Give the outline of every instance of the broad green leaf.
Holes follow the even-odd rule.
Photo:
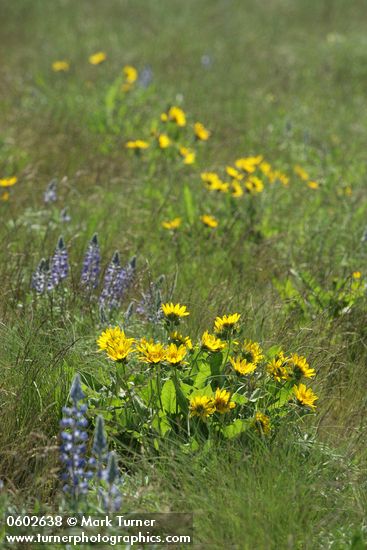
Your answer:
[[[251,420],[248,420],[236,419],[233,423],[225,427],[224,426],[223,432],[224,436],[229,439],[236,437],[247,430],[250,426],[251,424]]]
[[[162,388],[161,397],[162,404],[165,411],[169,413],[175,413],[177,405],[176,396],[176,391],[174,383],[172,380],[167,380],[164,384]]]
[[[184,201],[186,212],[187,218],[190,224],[193,224],[195,219],[195,209],[194,207],[192,194],[190,188],[186,185],[185,184],[183,192],[184,196]]]

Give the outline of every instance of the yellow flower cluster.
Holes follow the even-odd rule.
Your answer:
[[[317,181],[311,180],[309,175],[307,171],[301,166],[297,164],[293,167],[293,170],[296,176],[301,180],[306,183],[307,187],[308,187],[313,190],[315,190],[319,189],[320,185]]]
[[[230,392],[224,389],[217,388],[215,393],[213,396],[201,395],[193,396],[190,400],[190,416],[197,416],[202,420],[206,420],[210,416],[217,412],[220,414],[224,414],[229,412],[236,407],[235,402],[231,401],[231,396]]]

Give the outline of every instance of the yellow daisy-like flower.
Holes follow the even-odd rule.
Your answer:
[[[243,179],[244,175],[234,168],[230,166],[227,166],[226,169],[227,174],[234,179],[240,181]]]
[[[309,188],[315,190],[319,189],[320,186],[318,182],[314,181],[309,181],[307,184]]]
[[[115,361],[122,361],[127,359],[128,355],[132,353],[133,349],[133,345],[135,341],[134,338],[127,338],[123,330],[118,327],[111,327],[102,332],[100,336],[97,341],[98,346],[100,350],[105,350],[109,358]]]
[[[210,135],[209,129],[208,131],[203,124],[199,122],[196,122],[194,125],[194,130],[196,138],[202,141],[206,141],[209,139]]]
[[[201,178],[204,183],[206,188],[211,191],[213,191],[228,192],[229,188],[229,184],[222,181],[219,177],[215,172],[204,172],[201,174]]]
[[[185,345],[188,350],[192,350],[193,347],[191,339],[189,336],[185,336],[178,332],[178,331],[174,331],[170,333],[169,338],[170,340],[179,345]]]
[[[89,63],[93,65],[98,65],[104,62],[107,58],[107,56],[105,52],[99,51],[101,52],[97,52],[89,57]]]
[[[240,198],[244,193],[243,189],[241,185],[237,180],[233,180],[231,184],[232,193],[231,191],[231,193],[234,198]]]
[[[238,356],[234,358],[230,357],[230,361],[235,371],[242,375],[247,375],[252,373],[256,370],[257,364],[253,362],[249,362],[248,360],[242,357]]]
[[[173,304],[172,302],[170,303],[162,304],[161,307],[164,314],[166,318],[170,320],[175,321],[179,320],[180,318],[188,316],[189,314],[185,305],[177,304]]]
[[[55,72],[65,72],[69,71],[70,65],[68,61],[64,60],[57,60],[59,61],[54,61],[52,64],[52,70]]]
[[[307,388],[306,385],[301,383],[298,387],[293,385],[293,391],[297,400],[298,404],[312,409],[316,408],[315,402],[318,398],[314,393],[311,388]]]
[[[262,162],[263,158],[263,156],[259,155],[260,156],[252,157],[247,157],[241,158],[236,160],[235,163],[236,168],[237,168],[244,171],[248,173],[254,173],[258,165]]]
[[[162,343],[156,343],[152,340],[148,341],[144,338],[142,338],[137,346],[137,350],[140,354],[139,359],[144,362],[151,364],[157,364],[165,360],[166,355],[166,351]]]
[[[6,191],[1,194],[0,199],[5,202],[6,201],[8,201],[10,197],[10,193],[7,191]]]
[[[162,222],[162,227],[169,230],[175,230],[179,228],[181,226],[182,222],[182,218],[178,217],[175,218],[171,220]]]
[[[206,350],[212,352],[218,352],[225,348],[226,344],[226,343],[222,341],[222,340],[211,334],[207,331],[205,331],[202,336],[201,341],[201,347]]]
[[[250,340],[245,340],[245,341],[242,348],[242,354],[244,358],[248,361],[257,365],[263,358],[262,350],[259,344]]]
[[[261,179],[255,176],[250,176],[246,181],[244,185],[249,192],[253,194],[260,193],[264,190],[264,185]]]
[[[269,435],[271,431],[271,429],[270,418],[266,415],[262,413],[259,411],[257,411],[254,419],[255,425],[258,430],[261,433],[265,435]]]
[[[184,165],[185,164],[189,165],[194,163],[196,158],[195,152],[188,148],[183,146],[180,146],[179,149],[180,155],[183,157],[184,161]]]
[[[187,349],[185,345],[181,344],[183,345],[178,346],[174,343],[172,343],[167,347],[166,351],[166,355],[165,360],[169,363],[173,365],[183,364],[184,363],[184,359],[187,353]]]
[[[352,277],[355,279],[360,279],[362,275],[360,271],[355,271],[352,273]]]
[[[268,177],[271,173],[272,172],[272,168],[270,164],[271,163],[265,162],[261,162],[259,166],[260,171],[266,176]]]
[[[190,399],[190,417],[198,416],[201,420],[205,420],[215,412],[215,406],[212,398],[207,396],[196,396]]]
[[[230,400],[231,396],[230,392],[223,389],[217,388],[215,395],[213,400],[216,412],[219,412],[220,414],[224,414],[235,408],[236,404]]]
[[[134,338],[126,338],[125,336],[116,341],[112,341],[108,346],[106,350],[107,354],[109,358],[115,361],[122,361],[126,360],[129,355],[133,352],[133,345],[135,341]]]
[[[201,216],[200,215],[200,219],[204,225],[210,228],[214,228],[218,227],[218,223],[217,219],[214,216],[206,214]]]
[[[161,149],[165,149],[169,147],[171,144],[171,140],[168,135],[164,134],[159,134],[157,138],[158,140],[158,144]]]
[[[178,127],[184,127],[186,124],[186,117],[185,113],[181,108],[176,106],[172,106],[168,111],[167,115],[167,119],[172,121],[176,123]],[[161,118],[162,120],[162,115]]]
[[[123,73],[127,83],[131,84],[135,83],[138,77],[138,72],[136,68],[130,65],[127,65],[123,67]]]
[[[289,363],[292,368],[295,375],[302,376],[309,378],[313,377],[317,374],[314,369],[310,367],[305,357],[301,356],[297,354],[292,354],[289,360]]]
[[[18,180],[17,177],[14,176],[14,177],[0,179],[0,187],[10,187],[16,184]]]
[[[290,376],[288,371],[287,358],[285,357],[283,352],[279,352],[266,366],[267,372],[278,382],[284,380],[288,380]]]
[[[113,342],[115,342],[119,340],[123,335],[124,337],[124,332],[120,327],[116,326],[117,327],[110,327],[103,331],[97,340],[97,344],[99,349],[102,350],[106,350],[108,346],[109,345]]]
[[[295,165],[293,171],[294,169],[294,172],[301,180],[306,181],[309,179],[309,175],[306,170],[305,170],[299,165]]]
[[[233,313],[235,314],[225,315],[222,317],[216,317],[214,324],[214,331],[219,334],[222,334],[228,332],[228,330],[232,330],[238,322],[241,316],[239,313]]]
[[[129,149],[140,150],[146,149],[149,147],[149,143],[143,140],[130,140],[132,141],[128,141],[125,145],[125,147]]]
[[[286,174],[282,173],[279,173],[278,176],[279,181],[281,182],[284,187],[288,186],[289,182],[289,178]]]

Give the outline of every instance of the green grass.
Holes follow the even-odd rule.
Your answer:
[[[202,453],[192,460],[173,447],[158,460],[152,473],[149,460],[131,468],[137,481],[145,470],[149,483],[140,489],[156,509],[194,510],[198,541],[220,548],[363,548],[366,543],[366,423],[366,302],[363,296],[348,313],[334,317],[322,309],[289,309],[273,281],[284,282],[294,270],[308,273],[324,291],[357,270],[367,274],[366,245],[360,242],[366,223],[365,177],[367,54],[365,28],[367,20],[363,1],[251,0],[128,0],[88,1],[5,0],[1,7],[3,55],[0,67],[0,178],[16,174],[19,179],[8,202],[0,202],[1,349],[0,354],[0,475],[18,505],[37,495],[52,507],[57,493],[57,433],[61,406],[66,403],[70,381],[76,371],[86,378],[107,367],[95,352],[95,338],[101,327],[98,310],[81,299],[78,284],[82,255],[93,232],[98,231],[105,264],[118,248],[124,261],[138,254],[138,277],[124,307],[162,273],[166,275],[163,294],[187,305],[191,313],[187,325],[194,339],[209,327],[217,314],[241,311],[246,335],[270,347],[279,343],[285,349],[306,355],[318,372],[314,387],[319,396],[318,412],[304,427],[314,443],[302,443],[289,434],[279,434],[274,443],[250,450],[240,441]],[[180,103],[193,121],[198,119],[213,131],[212,139],[198,148],[197,164],[187,167],[166,158],[130,155],[123,147],[128,138],[149,138],[151,126],[168,104]],[[237,211],[227,199],[209,194],[202,186],[200,171],[224,168],[239,156],[262,154],[274,167],[290,175],[290,186],[270,185],[255,200],[255,227],[249,223],[252,211],[245,199]],[[29,288],[31,275],[41,257],[51,255],[61,232],[67,241],[71,260],[71,284],[62,302],[35,299]],[[153,68],[154,84],[119,103],[113,100],[114,82],[126,63]],[[41,196],[50,178],[64,178],[58,189],[59,199],[54,207],[46,207]],[[177,215],[186,219],[183,228],[174,239],[159,226],[161,221]],[[314,192],[293,175],[293,165],[302,165],[321,186]],[[204,211],[212,211],[220,221],[218,231],[208,234],[197,220]],[[65,58],[71,61],[71,71],[65,75],[51,72],[52,61]],[[88,65],[88,56],[98,50],[105,50],[109,59],[99,67]],[[64,226],[59,220],[59,210],[67,205],[73,220]],[[205,69],[200,60],[207,53],[213,62]],[[134,329],[140,335],[144,329],[137,321]],[[346,186],[353,188],[350,197],[343,192]],[[306,301],[306,287],[299,290]]]

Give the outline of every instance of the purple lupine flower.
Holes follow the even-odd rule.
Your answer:
[[[119,307],[124,294],[130,286],[134,278],[136,267],[136,257],[132,258],[125,268],[121,267],[119,254],[116,250],[110,263],[107,268],[104,279],[103,289],[100,298],[100,305],[102,308],[106,308],[110,310]]]
[[[57,187],[57,179],[52,179],[47,186],[45,191],[44,194],[44,202],[47,204],[54,202],[57,200],[57,191],[56,193]]]
[[[122,480],[120,477],[115,452],[109,453],[107,469],[105,471],[103,477],[106,487],[99,487],[99,493],[102,500],[102,506],[106,512],[118,512],[121,507],[122,501],[122,496],[120,488],[122,484]]]
[[[35,290],[37,294],[43,294],[47,288],[47,284],[49,276],[49,261],[42,258],[32,276],[31,281],[31,288]]]
[[[100,271],[100,249],[97,234],[94,234],[90,241],[84,257],[82,270],[81,277],[81,284],[89,290],[93,288],[97,288],[99,279]]]
[[[92,458],[92,462],[96,467],[96,473],[98,478],[102,480],[103,474],[103,465],[105,461],[107,454],[107,439],[104,426],[104,420],[102,416],[98,415],[97,417],[95,430],[92,450],[96,458],[94,461]]]
[[[159,288],[164,279],[164,274],[155,282],[151,282],[149,288],[148,292],[142,294],[142,299],[138,305],[136,309],[137,313],[145,317],[146,320],[152,323],[156,324],[160,322],[163,317],[163,313],[161,308],[162,300],[161,292]]]
[[[63,407],[63,417],[60,423],[61,430],[60,437],[62,442],[60,446],[60,459],[63,465],[64,469],[61,477],[65,483],[63,489],[73,500],[78,500],[79,497],[88,491],[88,480],[93,476],[92,472],[87,469],[87,461],[85,457],[86,449],[86,443],[88,436],[85,430],[88,424],[85,414],[87,410],[87,406],[80,403],[85,397],[81,387],[80,376],[78,373],[73,381],[70,392],[70,397],[72,401],[72,407]]]
[[[68,253],[64,241],[62,237],[60,237],[57,244],[54,254],[51,261],[50,272],[47,285],[47,290],[53,290],[60,282],[66,278],[69,272]]]

